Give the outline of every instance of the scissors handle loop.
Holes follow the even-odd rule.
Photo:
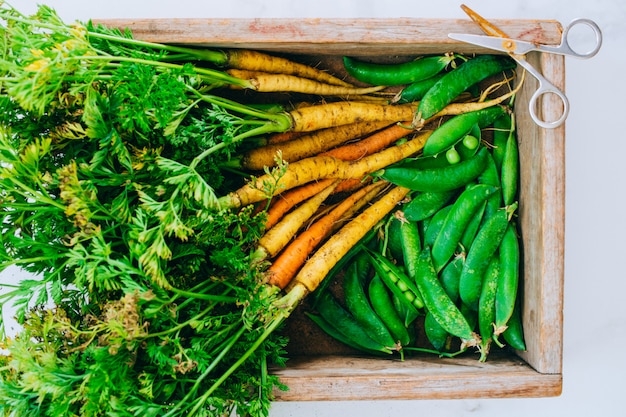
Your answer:
[[[561,44],[554,48],[544,46],[539,49],[545,52],[552,52],[579,58],[590,58],[596,55],[600,50],[602,43],[602,32],[598,25],[592,20],[583,18],[579,18],[572,21],[564,30],[562,37]],[[595,37],[595,45],[589,52],[578,52],[570,47],[570,34],[572,29],[580,25],[585,25],[592,29]]]

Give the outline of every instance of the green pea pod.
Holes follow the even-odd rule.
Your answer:
[[[309,312],[305,312],[305,315],[311,320],[322,330],[331,337],[336,340],[354,349],[362,351],[371,354],[380,355],[381,351],[377,350],[373,350],[366,348],[358,343],[348,338],[328,321],[321,316],[316,314],[313,314]]]
[[[506,206],[514,202],[517,195],[519,176],[519,151],[518,144],[514,129],[513,127],[507,139],[501,170],[501,178],[503,201]]]
[[[420,102],[417,111],[417,118],[423,120],[427,120],[435,115],[451,102],[460,94],[471,86],[491,76],[508,69],[514,68],[516,64],[514,60],[508,56],[492,55],[479,55],[462,63],[457,67],[444,75],[424,96]]]
[[[505,330],[513,311],[516,301],[519,282],[520,262],[520,251],[519,242],[514,223],[510,222],[500,244],[499,251],[501,266],[501,272],[497,290],[496,301],[496,313],[495,322],[496,332],[499,334]]]
[[[391,166],[381,171],[378,175],[384,179],[397,185],[416,191],[428,191],[441,192],[454,190],[463,187],[478,177],[484,170],[488,161],[489,155],[489,151],[483,146],[475,156],[465,161],[439,168],[423,169],[412,169],[410,167],[403,167]]]
[[[405,327],[410,331],[412,341],[415,338],[414,334],[415,326],[412,325],[416,319],[420,316],[420,312],[411,304],[406,301],[403,296],[399,296],[396,292],[391,291],[391,295],[394,308],[400,317],[403,318]]]
[[[428,90],[445,74],[440,73],[429,78],[414,82],[404,87],[394,101],[400,104],[404,104],[409,103],[416,101],[421,100]]]
[[[486,209],[487,201],[484,201],[471,219],[465,230],[461,239],[460,244],[465,252],[471,245],[482,222],[484,215]]]
[[[408,84],[433,77],[443,70],[456,58],[451,53],[450,55],[422,57],[412,61],[399,63],[377,63],[358,60],[350,57],[344,56],[343,60],[346,71],[353,77],[359,81],[373,85],[384,86],[392,86]]]
[[[511,113],[507,112],[494,121],[493,128],[492,154],[498,170],[500,173],[503,160],[506,147],[506,143],[510,134],[512,123]]]
[[[432,262],[430,247],[425,247],[421,252],[418,258],[418,265],[417,284],[418,288],[422,294],[427,311],[431,313],[440,326],[452,335],[458,337],[463,340],[464,344],[473,345],[478,344],[478,337],[472,330],[464,316],[446,293],[440,282]]]
[[[418,228],[416,222],[402,222],[400,229],[400,233],[403,255],[405,270],[407,271],[407,275],[414,280],[416,272],[416,263],[417,257],[421,249],[421,240]]]
[[[460,255],[453,258],[443,269],[439,274],[442,285],[444,289],[452,301],[456,303],[459,298],[459,281],[464,261],[464,255]]]
[[[445,350],[450,336],[448,332],[439,324],[430,311],[428,311],[425,316],[424,321],[424,331],[426,336],[428,340],[433,346],[437,351],[442,352]]]
[[[480,349],[481,355],[479,361],[484,362],[487,358],[493,338],[495,317],[495,302],[499,271],[500,264],[498,256],[492,256],[485,273],[478,305],[478,324],[481,337],[481,344]]]
[[[471,246],[468,251],[462,272],[459,281],[459,292],[462,302],[474,310],[478,309],[478,304],[482,283],[482,279],[489,263],[491,258],[498,248],[508,226],[510,217],[518,205],[513,205],[499,210],[486,219],[479,229],[475,238]]]
[[[453,203],[442,208],[436,213],[432,217],[428,223],[427,229],[425,229],[423,242],[424,246],[432,247],[444,224],[446,218],[452,209],[453,207]]]
[[[436,270],[440,271],[452,257],[459,244],[468,225],[487,198],[496,193],[497,188],[490,185],[482,184],[476,184],[467,188],[461,193],[452,206],[446,217],[442,226],[432,246],[432,252],[433,260]]]
[[[387,237],[388,235],[387,244],[387,248],[392,258],[399,264],[403,263],[403,258],[402,237],[401,235],[403,222],[399,219],[392,215],[389,220],[387,231]]]
[[[452,191],[434,192],[420,192],[413,196],[410,202],[406,203],[403,208],[405,218],[410,221],[421,221],[432,216],[440,209],[448,203],[455,194],[455,191],[451,190]]]
[[[353,316],[345,309],[338,302],[329,292],[325,291],[319,295],[316,308],[320,315],[347,339],[367,350],[377,351],[390,354],[393,353],[388,347],[372,339]]]
[[[459,142],[477,125],[481,128],[490,125],[507,111],[505,107],[497,105],[488,108],[464,113],[452,117],[436,128],[426,141],[423,148],[423,156],[433,156],[445,151]]]
[[[391,296],[386,286],[377,274],[369,281],[368,292],[369,299],[374,310],[377,315],[384,323],[389,330],[394,340],[401,346],[407,346],[410,342],[410,335],[403,320],[395,309]]]
[[[424,306],[422,297],[418,289],[414,283],[405,273],[402,269],[383,256],[379,253],[372,251],[368,251],[371,262],[376,272],[390,290],[396,294],[416,311]]]
[[[498,192],[489,197],[487,201],[487,205],[485,209],[485,216],[487,217],[502,207],[502,193],[499,173],[496,166],[493,156],[490,153],[487,158],[487,162],[485,168],[478,178],[478,183],[491,185],[498,188]]]
[[[502,335],[507,344],[516,350],[525,351],[526,349],[521,318],[521,308],[518,300],[514,309],[513,314],[509,320],[507,329],[503,333]],[[493,340],[497,342],[497,337]]]
[[[348,268],[344,277],[343,285],[344,293],[344,300],[347,309],[366,332],[370,338],[387,347],[392,348],[395,346],[395,341],[384,323],[375,312],[371,305],[365,289],[365,282],[360,278],[363,276],[358,270],[358,263],[354,262]],[[362,257],[368,257],[364,252]]]

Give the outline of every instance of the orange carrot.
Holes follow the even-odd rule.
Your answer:
[[[287,74],[298,76],[315,80],[329,84],[347,87],[351,87],[352,85],[326,72],[309,65],[292,61],[282,57],[274,56],[264,53],[258,51],[242,49],[233,49],[227,51],[227,65],[232,68],[236,68],[244,70],[259,71],[270,73]]]
[[[265,233],[258,241],[258,246],[252,258],[258,261],[274,256],[284,248],[297,232],[304,224],[313,215],[334,189],[337,181],[334,181],[331,185],[314,195],[301,205],[282,218],[279,222]]]
[[[267,218],[265,224],[265,229],[268,230],[271,228],[292,208],[303,201],[315,195],[330,186],[335,180],[330,179],[309,183],[297,188],[288,191],[284,193],[279,194],[271,204],[267,212]]]
[[[386,88],[383,86],[357,87],[350,87],[328,84],[307,78],[285,74],[268,73],[235,69],[230,69],[226,71],[231,76],[247,82],[246,87],[259,92],[290,92],[323,96],[340,96],[363,95],[370,94]],[[232,88],[242,88],[236,85],[232,85]]]
[[[320,155],[308,158],[289,164],[285,172],[277,181],[276,192],[280,193],[312,181],[331,178],[338,179],[361,179],[365,176],[415,154],[422,149],[426,140],[432,132],[424,131],[412,139],[400,145],[389,147],[381,151],[354,161],[343,161],[329,155]],[[266,175],[262,175],[249,183],[230,193],[218,199],[219,206],[223,208],[231,208],[246,205],[268,197],[263,189],[263,184],[271,179]]]
[[[227,165],[252,170],[262,170],[266,167],[272,167],[276,165],[276,156],[280,150],[282,160],[291,163],[307,157],[319,154],[347,141],[370,134],[388,125],[388,122],[370,121],[372,122],[359,122],[327,128],[310,132],[292,140],[275,144],[270,144],[249,150],[237,158],[231,159]]]
[[[381,150],[412,132],[411,128],[405,126],[410,126],[411,122],[410,121],[402,123],[395,124],[366,137],[359,141],[344,145],[325,152],[322,154],[333,156],[342,160],[355,160]]]
[[[383,196],[335,233],[310,257],[285,289],[289,294],[293,293],[295,297],[300,297],[316,289],[330,271],[342,257],[364,237],[367,232],[371,229],[390,212],[406,197],[410,190],[402,187],[394,187]]]
[[[377,191],[387,183],[383,181],[379,181],[361,189],[351,195],[340,203],[327,214],[314,223],[307,229],[299,234],[283,251],[274,261],[267,272],[269,276],[269,283],[277,286],[281,289],[285,287],[300,268],[305,262],[307,258],[317,245],[330,234],[336,222],[355,204],[364,198],[370,191],[375,190]],[[378,193],[372,193],[372,198]]]

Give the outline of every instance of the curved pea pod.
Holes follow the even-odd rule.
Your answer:
[[[468,187],[463,191],[452,205],[437,236],[432,245],[432,252],[433,260],[436,270],[439,271],[445,266],[454,254],[468,225],[484,202],[499,189],[490,185],[482,184],[477,184]]]
[[[459,281],[464,262],[465,254],[460,254],[462,255],[455,256],[442,270],[439,275],[442,286],[452,301],[456,303],[459,298]]]
[[[402,269],[383,256],[379,253],[372,251],[367,251],[370,259],[376,273],[390,290],[398,296],[406,305],[411,310],[415,310],[414,313],[419,313],[419,311],[424,305],[423,299],[418,289],[414,283],[405,273]]]
[[[501,267],[501,272],[498,284],[495,304],[496,308],[495,325],[495,332],[500,335],[506,328],[514,309],[516,302],[519,282],[520,264],[520,252],[519,241],[514,223],[510,222],[500,244],[499,252]]]
[[[421,239],[418,227],[416,222],[402,221],[400,228],[400,238],[403,254],[404,266],[408,276],[414,280],[416,271],[416,263],[417,257],[421,249]]]
[[[491,76],[508,69],[514,68],[516,65],[514,60],[508,56],[492,55],[479,55],[462,63],[457,67],[444,75],[424,96],[418,105],[417,114],[417,119],[426,120],[434,116],[464,91],[473,85]]]
[[[385,324],[393,338],[400,347],[409,345],[411,338],[406,326],[403,320],[395,309],[392,298],[387,288],[378,275],[374,275],[370,281],[368,287],[368,294],[371,305],[378,316]]]
[[[468,251],[461,275],[459,281],[459,292],[462,302],[475,310],[478,308],[478,304],[482,283],[482,279],[492,256],[494,255],[500,244],[509,224],[510,217],[518,205],[515,204],[501,209],[486,219],[479,229],[475,238],[471,246]]]
[[[362,351],[370,354],[374,354],[379,355],[384,353],[378,350],[373,350],[363,347],[362,345],[347,337],[328,321],[321,316],[322,315],[313,314],[309,312],[305,312],[305,315],[319,327],[323,331],[331,337],[336,340],[354,349]]]
[[[446,349],[450,336],[448,332],[437,322],[432,313],[428,311],[425,316],[424,321],[424,331],[426,336],[428,340],[433,346],[437,351],[442,352]]]
[[[517,302],[515,308],[511,317],[508,323],[508,328],[501,334],[508,345],[517,350],[524,351],[526,350],[523,331],[521,316],[521,309],[520,304],[521,303]],[[493,340],[497,342],[497,337]]]
[[[410,201],[404,205],[403,210],[405,218],[410,221],[421,221],[432,216],[449,202],[456,193],[453,189],[449,191],[437,192],[418,192]]]
[[[432,247],[444,224],[446,218],[454,205],[450,204],[442,208],[432,216],[427,225],[424,232],[424,237],[423,242],[424,246]]]
[[[387,231],[387,248],[390,255],[398,264],[403,263],[403,254],[402,237],[401,235],[402,231],[403,221],[395,216],[391,216],[388,224]]]
[[[487,162],[485,168],[477,179],[478,183],[491,185],[499,188],[498,192],[488,198],[484,216],[489,216],[500,208],[502,204],[502,192],[499,172],[497,168],[493,157],[490,153],[487,158]]]
[[[325,291],[318,296],[316,308],[320,315],[339,332],[347,339],[353,343],[367,350],[381,352],[391,354],[392,352],[388,347],[372,339],[353,316],[345,309],[338,302],[329,292]]]
[[[504,204],[507,205],[512,204],[516,199],[518,187],[519,175],[519,151],[518,144],[514,129],[512,128],[507,140],[501,167],[501,175],[502,195]]]
[[[343,59],[345,69],[350,75],[359,81],[373,85],[386,86],[393,86],[407,84],[430,78],[436,75],[446,68],[455,58],[455,55],[430,56],[422,57],[411,61],[398,63],[378,63],[359,60],[346,56]]]
[[[343,286],[344,292],[344,300],[346,308],[360,325],[366,332],[370,338],[391,349],[395,346],[395,341],[385,324],[375,312],[370,302],[365,289],[365,282],[361,279],[365,276],[358,271],[359,264],[355,262],[348,267],[344,276]],[[365,257],[368,255],[364,254],[361,256]]]
[[[414,82],[404,87],[393,101],[400,104],[404,104],[420,100],[433,85],[445,74],[440,73],[429,78]]]
[[[483,128],[490,125],[498,118],[507,112],[506,108],[498,105],[487,108],[460,114],[449,119],[435,129],[425,142],[423,149],[423,156],[433,156],[445,151],[459,142],[476,126]]]
[[[484,362],[487,358],[493,338],[495,317],[495,302],[498,280],[500,264],[498,256],[493,256],[488,265],[483,281],[478,307],[478,325],[481,338],[481,344],[480,349],[481,355],[479,361]]]
[[[493,122],[493,129],[492,153],[498,172],[501,172],[502,161],[503,161],[507,142],[512,125],[512,114],[507,112]]]
[[[473,332],[467,321],[461,312],[447,294],[443,288],[440,282],[432,262],[430,247],[425,247],[420,254],[418,258],[418,272],[416,281],[418,288],[422,294],[427,311],[431,313],[433,317],[443,329],[452,335],[460,338],[463,342],[464,346],[471,346],[478,345],[480,337]]]
[[[461,239],[460,244],[465,252],[470,247],[482,222],[483,217],[486,209],[487,201],[484,201],[471,219],[465,230]]]
[[[424,191],[439,192],[455,190],[466,185],[477,178],[484,170],[487,164],[489,156],[489,152],[484,146],[472,158],[455,164],[438,168],[422,169],[412,169],[409,164],[404,164],[397,166],[391,166],[378,173],[380,177],[394,184],[416,191]]]

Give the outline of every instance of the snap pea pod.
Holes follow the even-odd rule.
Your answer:
[[[440,280],[444,289],[452,301],[456,303],[459,298],[459,282],[460,276],[463,266],[465,256],[464,252],[453,258],[443,269],[439,274]]]
[[[446,350],[446,346],[450,337],[449,333],[439,324],[430,311],[427,311],[424,320],[424,331],[426,336],[428,340],[436,350],[441,352]]]
[[[492,153],[495,162],[499,173],[501,172],[501,168],[507,141],[510,134],[512,123],[511,113],[507,112],[494,121],[493,128]]]
[[[505,107],[497,105],[483,109],[460,114],[449,119],[435,129],[425,142],[423,149],[423,156],[433,156],[445,151],[459,142],[477,125],[480,129],[490,125],[507,111]]]
[[[500,209],[486,219],[479,229],[475,238],[467,253],[467,255],[459,281],[459,291],[460,297],[464,304],[473,309],[477,310],[482,283],[482,279],[491,258],[498,248],[508,226],[510,218],[517,205],[513,205]]]
[[[519,150],[514,128],[514,114],[512,120],[511,130],[507,139],[501,167],[501,173],[502,195],[504,204],[507,205],[512,204],[517,195],[519,176]]]
[[[444,74],[440,73],[432,77],[411,83],[402,89],[398,96],[394,101],[400,104],[404,104],[420,100],[426,93]]]
[[[443,70],[456,58],[451,54],[449,55],[421,57],[411,61],[398,63],[379,63],[360,60],[346,56],[343,59],[344,67],[351,76],[360,81],[368,84],[380,86],[394,86],[407,84],[433,77]]]
[[[370,259],[376,273],[383,281],[387,287],[401,299],[411,310],[415,310],[415,312],[424,307],[423,299],[418,289],[415,284],[405,273],[402,269],[383,256],[379,253],[374,251],[368,251]]]
[[[490,156],[488,150],[483,146],[475,156],[465,161],[462,161],[457,164],[437,168],[423,169],[412,169],[410,164],[393,165],[380,171],[376,175],[394,184],[416,191],[422,191],[441,192],[454,190],[466,185],[478,177],[485,169]]]
[[[426,307],[427,311],[431,312],[434,318],[440,325],[444,329],[452,335],[460,338],[463,342],[463,344],[469,346],[478,345],[480,337],[473,332],[467,321],[461,312],[446,293],[440,282],[434,267],[431,254],[430,247],[425,247],[420,253],[417,264],[418,266],[418,273],[416,282],[420,292],[424,298],[424,303]]]
[[[455,194],[454,189],[449,191],[437,192],[419,192],[414,195],[410,201],[404,205],[403,210],[405,218],[410,221],[421,221],[432,216],[440,209],[448,203]]]
[[[462,63],[457,67],[444,75],[424,96],[418,105],[417,114],[417,119],[423,121],[431,118],[457,97],[461,93],[473,85],[493,75],[508,69],[514,68],[516,64],[514,60],[508,56],[490,55],[479,55]]]
[[[461,238],[460,244],[463,250],[467,251],[471,245],[482,222],[486,208],[487,200],[481,204],[478,210],[474,213]]]
[[[495,332],[499,334],[505,330],[515,307],[519,282],[520,260],[520,251],[518,237],[516,231],[515,223],[509,223],[505,233],[500,244],[499,251],[501,270],[500,278],[497,285],[497,291],[495,304],[496,308],[495,325]]]
[[[316,308],[321,316],[346,338],[365,349],[375,351],[391,354],[392,352],[389,347],[372,339],[353,316],[345,309],[338,302],[328,291],[325,291],[318,296]]]
[[[498,192],[490,196],[487,201],[484,216],[488,217],[502,206],[502,192],[501,188],[500,175],[498,171],[493,157],[491,153],[488,154],[485,168],[481,174],[477,178],[478,183],[491,185],[498,188]]]
[[[526,350],[526,343],[525,345],[523,330],[521,318],[521,309],[519,299],[514,309],[513,314],[509,320],[507,328],[502,335],[504,339],[508,345],[517,350],[524,351]],[[498,343],[497,337],[494,337],[494,341]]]
[[[392,349],[395,345],[395,341],[384,323],[375,312],[370,302],[365,289],[365,283],[364,279],[366,275],[359,271],[359,262],[356,261],[349,265],[346,271],[343,284],[345,305],[347,309],[366,332],[369,337],[382,345]],[[367,254],[363,253],[356,258],[363,257],[367,260]]]
[[[320,315],[309,313],[311,312],[305,312],[305,315],[319,327],[323,331],[331,337],[351,348],[371,354],[381,355],[383,352],[376,350],[372,350],[365,347],[360,344],[349,338],[341,332],[334,326]]]
[[[478,307],[478,325],[481,338],[480,355],[479,361],[484,362],[487,358],[493,338],[495,317],[495,302],[500,266],[500,261],[498,256],[492,256],[487,267],[483,281]]]
[[[433,260],[436,270],[440,271],[452,257],[460,242],[464,232],[477,211],[486,200],[497,191],[497,188],[490,185],[482,184],[477,184],[468,187],[463,191],[452,205],[437,236],[432,245],[432,252]]]
[[[432,247],[437,237],[441,231],[447,217],[453,207],[453,203],[442,208],[432,216],[429,220],[424,232],[423,245],[426,246]]]
[[[392,298],[386,286],[378,275],[374,275],[370,281],[368,287],[368,293],[369,299],[374,310],[377,315],[385,324],[393,338],[400,347],[409,345],[411,338],[406,326],[403,320],[395,309]]]

